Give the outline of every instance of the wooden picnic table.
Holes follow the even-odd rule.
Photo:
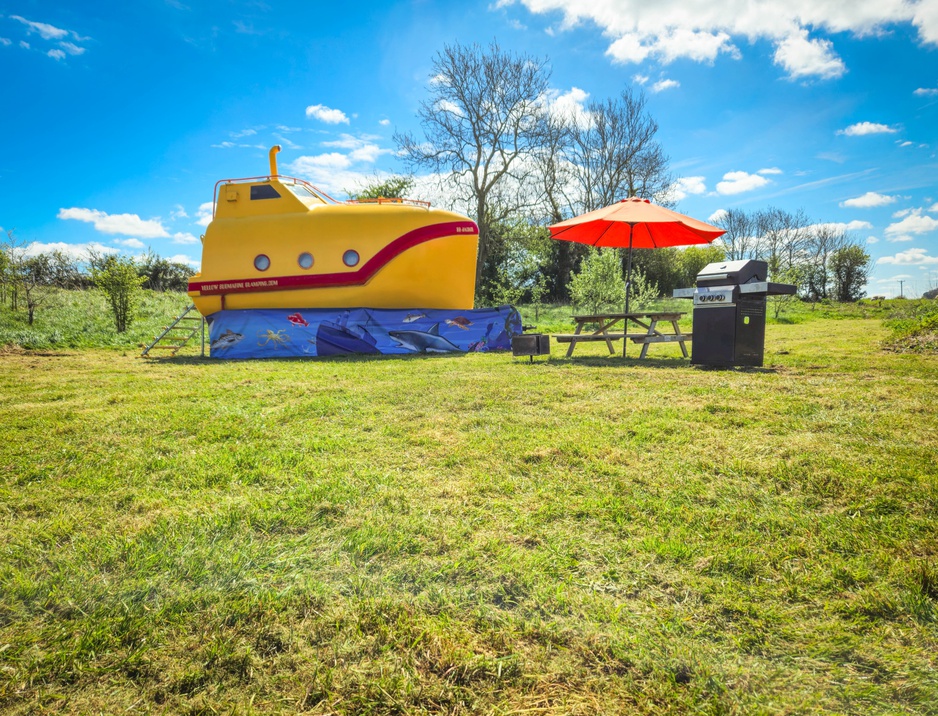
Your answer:
[[[555,334],[555,340],[559,343],[570,343],[566,356],[572,355],[578,342],[605,341],[611,355],[615,351],[611,342],[628,339],[635,343],[643,344],[639,359],[645,359],[650,343],[679,342],[684,358],[688,358],[688,354],[685,342],[692,340],[692,333],[682,333],[678,322],[685,312],[645,312],[643,313],[612,313],[572,316],[576,326],[574,334]],[[663,333],[659,330],[659,323],[670,323],[674,332]],[[628,328],[631,322],[645,332],[628,333]],[[583,333],[583,328],[588,325],[596,325],[595,331]],[[618,332],[609,330],[621,323],[622,327]]]

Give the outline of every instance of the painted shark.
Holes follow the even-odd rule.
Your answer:
[[[432,326],[428,331],[404,330],[388,332],[389,336],[401,346],[419,353],[461,352],[460,348],[439,334],[439,323]]]
[[[232,331],[233,330],[229,329],[209,345],[212,350],[219,350],[229,348],[239,342],[243,337],[243,335]]]

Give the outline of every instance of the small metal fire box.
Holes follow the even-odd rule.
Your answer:
[[[795,285],[767,282],[767,263],[763,261],[741,260],[710,263],[697,275],[697,288],[676,289],[673,294],[675,298],[692,298],[694,302],[692,364],[729,367],[736,366],[763,366],[766,317],[766,296],[771,295],[790,295],[796,292]]]
[[[550,355],[550,336],[546,334],[513,335],[511,343],[513,356],[529,356],[532,363],[533,361],[533,356]]]

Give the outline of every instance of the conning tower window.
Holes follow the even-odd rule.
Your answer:
[[[250,188],[250,200],[277,199],[281,196],[271,184],[261,184],[259,185],[252,185]]]
[[[268,256],[263,254],[257,255],[254,260],[254,267],[259,271],[266,271],[270,266],[270,260]]]

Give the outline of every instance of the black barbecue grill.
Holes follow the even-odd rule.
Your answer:
[[[796,285],[767,282],[767,262],[752,260],[718,262],[709,264],[697,275],[697,288],[676,289],[673,294],[676,298],[693,298],[693,325],[692,364],[715,366],[763,366],[766,313],[766,299],[768,295],[788,295],[796,293]]]

